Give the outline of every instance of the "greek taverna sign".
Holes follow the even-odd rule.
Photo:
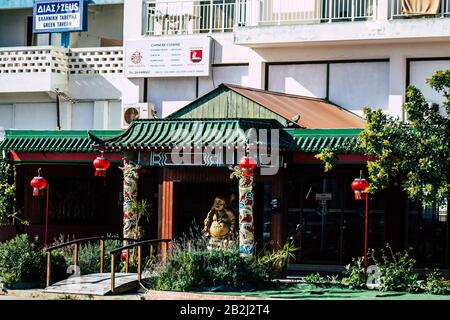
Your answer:
[[[33,9],[33,33],[65,32],[76,31],[87,31],[87,2],[84,0],[71,0],[51,1],[45,0],[47,1],[35,1]]]

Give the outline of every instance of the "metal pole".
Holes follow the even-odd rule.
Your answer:
[[[46,204],[46,212],[45,229],[45,247],[48,247],[48,220],[49,198],[49,194],[50,184],[47,184]]]
[[[368,241],[368,207],[369,209],[368,202],[368,192],[365,193],[366,197],[365,219],[365,230],[364,249],[364,271],[366,274],[367,270],[367,259]]]
[[[61,47],[65,48],[69,48],[70,46],[70,32],[62,32],[61,35]]]
[[[61,130],[61,126],[60,119],[61,118],[60,113],[60,95],[58,89],[56,92],[56,104],[57,120],[57,130]]]

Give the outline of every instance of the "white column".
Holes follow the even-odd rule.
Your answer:
[[[36,46],[45,46],[49,45],[50,39],[48,38],[52,35],[48,34],[36,34]]]
[[[389,102],[388,113],[391,115],[400,117],[400,119],[404,119],[403,109],[403,105],[405,97],[406,77],[406,57],[400,54],[390,55],[389,80]]]
[[[105,129],[104,124],[105,126],[105,120],[104,118],[108,116],[108,110],[107,112],[108,105],[108,101],[94,101],[94,112],[93,129]]]
[[[103,107],[103,129],[109,129],[109,117],[110,103],[109,101],[105,101],[105,103]]]
[[[243,13],[247,13],[246,14],[245,18],[246,26],[256,26],[259,24],[260,20],[261,11],[260,9],[262,5],[263,7],[263,3],[258,0],[251,0],[246,2],[244,1],[239,1],[240,5],[240,9],[239,7],[241,17],[243,17]]]
[[[243,84],[258,89],[264,89],[265,79],[265,63],[263,59],[255,52],[253,51],[249,59],[249,74],[247,82],[247,83]]]
[[[78,43],[79,45],[79,37],[80,39],[79,33],[70,33],[70,48],[77,48],[79,47]]]
[[[61,123],[62,129],[67,130],[71,130],[72,128],[72,102],[68,101],[64,101],[60,103],[61,109]]]
[[[124,3],[124,22],[123,37],[124,41],[132,39],[137,39],[141,36],[143,32],[144,12],[143,8],[144,8],[143,0],[125,0]]]
[[[133,40],[141,38],[143,33],[144,18],[144,4],[143,0],[125,0],[124,3],[124,24],[123,37],[125,45],[127,40]],[[142,78],[140,79],[129,79],[131,85],[126,87],[128,88],[122,92],[122,105],[136,103],[142,101],[143,91],[143,86],[144,82]]]
[[[383,21],[388,20],[389,16],[389,0],[378,0],[378,8],[376,8],[377,20]]]
[[[122,93],[122,104],[126,104],[135,103],[141,102],[143,98],[144,84],[144,79],[142,78],[135,78],[133,79],[128,79],[130,83],[130,84]]]

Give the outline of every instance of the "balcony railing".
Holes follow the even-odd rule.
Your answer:
[[[450,16],[450,0],[442,0],[439,2],[432,3],[428,6],[421,5],[419,0],[414,1],[398,0],[390,0],[390,19],[428,17],[432,18],[439,17],[446,17]]]
[[[103,47],[101,48],[84,48],[70,49],[70,60],[69,64],[70,74],[118,74],[123,73],[123,47]]]
[[[377,6],[378,0],[238,0],[239,14],[239,25],[272,25],[295,24],[305,24],[329,22],[371,20],[376,18]]]
[[[162,1],[156,0],[146,2],[145,7],[146,16],[145,25],[146,34],[151,35],[193,34],[198,33],[227,32],[233,31],[235,20],[235,0],[187,1]]]
[[[0,92],[37,92],[54,91],[55,88],[64,89],[68,84],[71,76],[80,74],[106,76],[104,75],[115,74],[121,75],[123,72],[123,47],[113,47],[66,49],[58,47],[46,46],[38,46],[36,47],[14,47],[0,48]]]
[[[68,74],[68,50],[66,49],[47,46],[43,46],[41,47],[14,47],[0,48],[0,74],[15,74],[38,73],[47,73]]]
[[[0,48],[0,74],[48,73],[63,74],[92,74],[123,73],[123,47],[76,48],[67,49],[56,47],[42,46],[40,47],[16,47]]]

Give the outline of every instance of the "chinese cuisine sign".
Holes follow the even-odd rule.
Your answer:
[[[36,33],[62,32],[81,31],[87,31],[87,2],[84,0],[71,0],[51,1],[47,0],[45,1],[35,1],[33,9],[33,32]]]
[[[187,39],[167,38],[150,39],[129,41],[125,42],[125,75],[130,78],[149,77],[186,77],[209,76],[210,70],[210,51],[211,39],[208,37]]]

